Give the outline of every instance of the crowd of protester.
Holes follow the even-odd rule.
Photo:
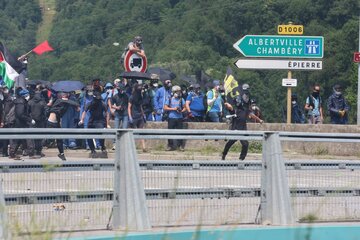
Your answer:
[[[102,84],[99,78],[94,80],[84,88],[71,92],[55,92],[47,84],[27,85],[26,88],[9,89],[4,85],[0,87],[0,99],[1,127],[6,128],[110,128],[110,120],[114,121],[113,128],[143,128],[146,121],[167,121],[170,129],[181,129],[184,121],[193,122],[202,122],[207,121],[220,122],[225,120],[224,91],[216,79],[213,83],[213,88],[203,91],[197,83],[188,87],[173,85],[171,80],[164,81],[159,84],[157,80],[152,80],[148,83],[140,83],[136,80],[118,79],[111,83]],[[0,145],[3,155],[13,159],[21,159],[20,155],[27,156],[32,159],[44,157],[43,146],[51,147],[56,146],[59,152],[58,157],[65,161],[64,149],[72,149],[85,148],[91,151],[91,157],[97,157],[97,149],[106,153],[106,148],[103,140],[97,140],[89,139],[85,141],[75,139],[41,140],[3,140]],[[170,140],[167,149],[172,150],[177,148],[184,149],[184,143]],[[147,151],[144,140],[142,146],[143,151]]]
[[[214,80],[208,89],[202,89],[199,84],[194,84],[187,87],[183,86],[173,85],[171,80],[165,80],[160,83],[156,80],[150,80],[147,84],[137,80],[117,79],[113,82],[104,84],[97,78],[84,88],[73,92],[54,92],[51,87],[43,84],[33,85],[27,85],[27,88],[8,89],[5,85],[0,87],[0,99],[1,127],[6,128],[110,128],[110,121],[113,120],[113,128],[143,128],[147,121],[167,121],[169,129],[182,129],[184,122],[218,122],[229,121],[226,117],[232,113],[226,105],[225,91],[219,80]],[[44,156],[43,147],[57,146],[59,152],[58,157],[65,161],[64,148],[72,149],[85,148],[91,151],[91,157],[97,157],[97,150],[106,153],[105,141],[89,139],[85,141],[72,139],[50,141],[26,139],[28,140],[1,140],[2,155],[14,159],[20,159],[19,153],[22,149],[22,155],[27,155],[31,158],[39,158]],[[333,123],[342,122],[349,109],[341,93],[341,87],[337,85],[334,88],[334,94],[328,99],[328,106]],[[323,119],[322,104],[319,96],[320,86],[315,85],[312,94],[308,97],[304,108],[307,113],[308,123],[321,123]],[[249,99],[249,109],[255,117],[246,119],[247,122],[259,122],[263,117],[260,109],[256,104],[256,99]],[[297,99],[294,94],[292,101],[293,105],[292,120],[296,123],[305,123],[305,117],[297,103]],[[178,149],[184,151],[185,141],[179,140],[169,140],[166,150],[170,151]],[[147,151],[144,140],[141,144],[143,152]]]

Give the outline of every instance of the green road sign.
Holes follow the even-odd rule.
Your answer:
[[[245,57],[268,57],[301,58],[323,58],[324,47],[323,44],[324,40],[322,36],[289,36],[267,35],[246,35],[234,44],[234,48],[241,52]]]

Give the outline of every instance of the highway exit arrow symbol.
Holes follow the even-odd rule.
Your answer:
[[[246,35],[234,44],[233,46],[246,57],[273,57],[296,58],[323,58],[324,48],[323,44],[324,42],[322,36],[289,36],[267,35]]]

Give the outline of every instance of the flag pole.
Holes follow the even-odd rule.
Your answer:
[[[30,51],[23,55],[18,58],[19,61],[23,59],[33,51],[34,50],[30,50]]]

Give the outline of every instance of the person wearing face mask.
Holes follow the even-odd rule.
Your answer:
[[[30,115],[30,109],[28,103],[30,99],[30,94],[28,90],[24,89],[18,91],[18,97],[14,100],[15,110],[15,121],[14,128],[31,128],[35,124],[35,120],[32,119]],[[9,157],[16,160],[20,160],[19,156],[15,156],[20,144],[27,147],[27,151],[30,159],[35,159],[34,152],[34,143],[32,139],[28,139],[24,140],[14,140],[10,141]]]
[[[143,104],[144,105],[142,105],[145,116],[145,120],[148,121],[153,121],[154,118],[153,113],[154,112],[153,99],[154,96],[151,94],[153,93],[149,87],[149,85],[145,83],[142,88]]]
[[[120,62],[121,64],[125,62],[124,61],[126,55],[128,51],[130,51],[136,54],[141,57],[146,57],[143,45],[143,40],[141,36],[138,36],[134,37],[133,41],[129,42],[127,46],[125,48],[121,56]]]
[[[104,87],[104,91],[101,95],[103,101],[107,106],[108,104],[108,100],[110,100],[113,95],[114,91],[114,87],[113,84],[112,84],[108,82]]]
[[[316,84],[315,84],[312,91],[312,94],[307,97],[305,106],[304,107],[308,112],[307,117],[308,115],[308,123],[311,124],[322,124],[323,122],[323,118],[322,101],[320,95],[320,85]]]
[[[164,112],[164,107],[165,103],[171,96],[171,80],[165,80],[164,82],[164,86],[158,89],[156,92],[154,100],[155,116],[155,121],[163,121],[167,120],[165,116],[167,116],[167,114],[168,113]]]
[[[116,129],[120,128],[120,126],[124,129],[128,128],[128,103],[129,99],[126,93],[125,92],[125,86],[121,83],[120,82],[117,86],[117,92],[111,99],[111,107],[114,111],[114,128]],[[113,150],[115,150],[115,141],[114,139],[114,143],[112,151]]]
[[[80,120],[82,116],[86,106],[88,105],[93,101],[94,97],[94,90],[92,85],[87,85],[85,89],[85,94],[80,103],[80,113],[79,118]],[[89,119],[90,119],[91,114],[88,110],[88,112],[86,112],[85,117],[83,121],[83,125],[79,125],[81,126],[79,127],[88,128]],[[90,149],[88,143],[88,141],[85,141],[85,146],[88,151]],[[96,139],[96,146],[100,146],[100,143],[98,139]]]
[[[1,127],[4,128],[13,128],[15,123],[15,106],[13,100],[14,100],[10,93],[9,94],[9,89],[5,86],[3,86],[2,91],[3,97],[4,97],[2,102],[3,110],[1,117],[2,117],[1,123]],[[2,144],[2,152],[4,157],[8,157],[9,155],[8,150],[9,140],[7,139],[3,139],[5,140],[1,140]]]
[[[206,97],[207,95],[207,111],[206,109],[207,117],[208,121],[213,122],[220,122],[220,118],[222,113],[222,98],[220,92],[219,94],[220,82],[219,80],[214,80],[213,83],[213,88],[207,92]]]
[[[333,93],[329,98],[327,104],[328,109],[330,116],[332,125],[333,124],[347,124],[348,122],[348,114],[350,109],[348,104],[346,100],[343,95],[343,90],[340,84],[335,84],[333,88]]]
[[[103,86],[101,84],[101,79],[99,78],[94,78],[92,81],[92,83],[93,91],[96,92],[102,93],[103,91]]]
[[[30,113],[31,117],[35,120],[35,123],[33,127],[38,128],[46,128],[46,103],[42,95],[42,89],[38,88],[37,88],[33,97],[30,99],[29,104]],[[43,157],[45,156],[42,152],[43,144],[43,140],[41,139],[36,139],[35,141],[34,139],[35,149],[35,155],[39,157]]]
[[[193,122],[203,122],[204,120],[205,112],[204,99],[204,95],[201,91],[200,85],[198,84],[194,84],[193,89],[193,91],[190,91],[186,99],[186,101],[185,105],[188,115],[188,121]]]
[[[263,119],[263,117],[260,109],[259,106],[258,107],[255,99],[251,99],[250,102],[251,106],[250,104],[250,109],[255,116],[258,118],[254,119],[256,118],[250,118],[250,122],[259,123],[260,123],[258,119]]]
[[[78,118],[78,113],[76,109],[76,107],[70,106],[69,106],[64,114],[61,119],[61,127],[64,128],[74,128],[78,127],[76,125],[78,121],[79,117]],[[77,149],[76,140],[72,138],[68,139],[63,139],[63,143],[65,148],[73,149]],[[73,101],[77,101],[76,96],[75,98],[75,93],[71,92],[72,93],[66,93],[67,97]],[[77,119],[77,121],[74,120]]]
[[[257,123],[258,121],[261,125],[264,121],[256,116],[252,111],[250,107],[250,98],[249,85],[244,83],[239,91],[239,94],[234,100],[225,102],[225,106],[232,114],[232,118],[230,130],[247,130],[247,120],[250,118],[254,118]],[[247,154],[249,145],[248,141],[244,140],[240,140],[241,146],[242,144],[242,149],[239,158],[240,160],[244,160]],[[222,153],[222,160],[225,160],[227,154],[231,147],[237,140],[229,140],[226,144]],[[232,101],[233,105],[229,103]]]
[[[148,93],[150,98],[151,98],[151,103],[153,111],[152,113],[148,115],[146,120],[149,121],[155,121],[155,117],[156,113],[155,108],[155,100],[156,92],[159,86],[157,80],[151,80],[150,84],[149,85]]]
[[[164,110],[168,111],[169,112],[168,123],[168,129],[183,129],[183,117],[182,113],[186,111],[185,102],[183,98],[182,97],[182,91],[180,87],[178,86],[173,86],[172,89],[173,96],[167,100],[164,106]],[[185,144],[184,140],[169,139],[168,142],[167,151],[173,151],[177,149],[179,147],[180,151],[184,151]]]
[[[90,112],[90,117],[88,123],[88,128],[96,128],[101,129],[106,128],[104,127],[108,125],[107,119],[108,119],[107,115],[109,115],[106,104],[102,101],[101,95],[102,94],[98,92],[94,92],[93,97],[93,101],[88,104],[85,108],[80,120],[79,125],[83,125],[85,117],[87,112]],[[93,139],[88,139],[87,141],[89,147],[91,151],[91,157],[94,158],[98,157],[96,150],[95,152],[95,147]],[[100,144],[102,153],[105,155],[107,154],[104,139],[99,139]]]
[[[304,114],[301,109],[297,101],[298,100],[296,92],[291,95],[291,107],[292,105],[291,114],[291,123],[301,124],[305,123],[305,118]]]
[[[114,87],[113,84],[109,83],[106,83],[104,87],[104,91],[101,95],[103,101],[107,107],[108,112],[109,112],[107,122],[110,122],[111,114],[111,99],[113,95],[114,91]],[[107,128],[110,128],[110,125],[108,125]]]
[[[128,50],[135,53],[140,56],[142,57],[146,57],[143,45],[143,41],[141,36],[136,36],[133,41],[128,44]]]
[[[129,99],[128,110],[129,121],[131,128],[144,128],[145,122],[144,113],[142,105],[143,105],[142,86],[141,84],[135,83],[133,87],[133,90],[131,95]],[[144,139],[141,139],[142,150],[143,152],[147,152]]]

